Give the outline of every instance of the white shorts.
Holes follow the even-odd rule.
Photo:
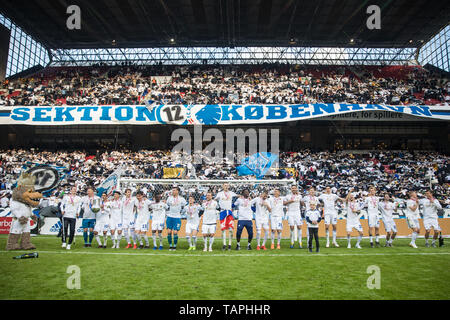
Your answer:
[[[423,219],[425,229],[428,230],[430,230],[432,228],[436,231],[441,231],[441,229],[439,225],[438,219],[434,218]]]
[[[21,224],[18,219],[13,219],[12,222],[10,229],[10,233],[15,234],[29,233],[30,231],[30,223],[28,222],[25,224]]]
[[[292,216],[288,216],[288,222],[289,226],[302,226],[303,224],[303,222],[300,214],[298,215]]]
[[[369,227],[373,228],[371,227],[379,228],[380,222],[379,216],[375,214],[370,214],[372,215],[368,215],[368,221]]]
[[[337,223],[337,213],[333,213],[335,214],[325,214],[324,216],[324,220],[326,225],[331,225],[329,224],[336,225]]]
[[[141,220],[137,219],[135,225],[135,229],[136,231],[140,231],[147,232],[149,229],[149,221],[147,220]]]
[[[283,227],[282,222],[282,217],[274,216],[276,217],[271,217],[270,221],[272,230],[282,230]]]
[[[122,229],[126,230],[129,229],[134,229],[135,225],[135,221],[134,219],[130,220],[124,218],[122,225]]]
[[[198,233],[199,225],[199,224],[190,223],[186,223],[186,232],[185,230],[186,235],[190,235],[193,231],[197,231]]]
[[[109,220],[97,220],[95,225],[94,230],[95,232],[100,233],[106,232],[111,229],[110,228]]]
[[[202,227],[202,234],[215,234],[216,228],[216,224],[203,224]]]
[[[347,233],[348,233],[352,232],[353,228],[360,232],[363,232],[363,230],[361,225],[359,221],[351,222],[350,223],[347,219],[346,229]]]
[[[165,221],[163,220],[152,220],[151,229],[156,231],[160,231],[164,230]]]
[[[269,223],[268,219],[264,220],[261,220],[255,219],[255,224],[257,232],[259,232],[262,230],[260,229],[269,230]]]
[[[395,222],[393,218],[389,218],[391,219],[383,219],[383,221],[386,232],[393,232],[397,233],[397,230]]]
[[[420,226],[419,219],[417,218],[406,217],[408,218],[406,219],[408,224],[408,227],[412,229],[419,228],[420,230]]]
[[[110,229],[113,230],[122,230],[122,222],[120,218],[112,218],[111,216],[110,221]]]

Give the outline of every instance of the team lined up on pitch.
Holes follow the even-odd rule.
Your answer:
[[[351,233],[354,228],[359,233],[355,247],[360,249],[363,232],[359,217],[360,210],[367,206],[370,247],[380,246],[379,235],[380,215],[387,233],[385,247],[391,247],[397,232],[396,226],[392,213],[400,208],[404,208],[409,227],[412,231],[410,246],[416,248],[416,238],[420,231],[419,217],[419,205],[423,210],[426,246],[429,246],[430,230],[435,230],[431,246],[436,247],[436,242],[440,229],[437,212],[442,206],[429,190],[425,194],[425,198],[419,200],[416,192],[412,191],[408,200],[404,202],[392,199],[387,193],[381,198],[376,195],[376,189],[370,186],[368,196],[356,199],[352,191],[343,199],[332,192],[328,186],[323,194],[317,195],[314,187],[309,188],[308,193],[303,196],[299,193],[297,185],[293,185],[286,196],[281,196],[280,190],[264,191],[252,199],[247,188],[239,195],[229,190],[229,185],[225,183],[222,190],[214,195],[209,191],[201,203],[196,203],[194,196],[188,194],[188,201],[181,195],[179,187],[174,187],[166,199],[162,199],[162,194],[156,194],[151,201],[142,191],[138,190],[132,195],[132,189],[126,189],[123,196],[120,191],[115,191],[111,200],[105,193],[100,197],[96,195],[93,188],[88,188],[86,196],[78,197],[76,187],[72,188],[70,193],[63,197],[61,208],[64,231],[62,237],[63,247],[70,249],[74,237],[76,220],[82,212],[82,224],[85,247],[91,247],[94,236],[100,248],[107,248],[108,230],[113,243],[112,248],[119,248],[120,241],[124,236],[127,242],[126,248],[141,249],[149,249],[150,245],[148,236],[150,215],[153,244],[153,250],[163,250],[164,244],[162,232],[166,228],[169,250],[176,250],[182,215],[186,216],[186,237],[190,250],[196,250],[200,221],[202,220],[201,232],[204,244],[203,251],[212,251],[218,219],[222,230],[223,250],[231,250],[233,231],[237,219],[236,250],[241,248],[241,235],[244,227],[248,234],[247,250],[252,250],[251,244],[253,239],[253,213],[255,218],[257,250],[266,250],[267,237],[271,237],[270,249],[281,249],[282,219],[286,216],[290,229],[290,247],[294,248],[296,244],[302,249],[302,225],[306,220],[308,249],[312,253],[314,237],[316,251],[319,252],[318,226],[324,220],[326,232],[326,247],[330,246],[330,226],[332,230],[332,245],[339,247],[336,240],[337,226],[337,202],[341,202],[346,213],[346,227],[348,248],[351,248]],[[303,217],[301,207],[305,208]]]

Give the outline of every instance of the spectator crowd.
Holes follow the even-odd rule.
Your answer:
[[[440,105],[450,103],[450,82],[446,79],[436,75],[419,66],[315,66],[253,65],[229,66],[208,65],[204,66],[140,66],[50,67],[28,77],[3,82],[0,87],[0,106],[37,105],[126,105],[143,104],[141,98],[148,91],[152,99],[160,103],[169,104],[292,104],[315,103],[355,103]]]
[[[278,167],[269,171],[265,179],[291,178],[295,180],[302,191],[314,186],[320,192],[327,186],[332,187],[333,191],[343,196],[352,189],[356,192],[365,193],[371,185],[375,186],[380,194],[385,191],[395,197],[406,198],[408,191],[414,190],[421,194],[431,188],[436,198],[450,208],[450,157],[433,152],[401,152],[385,151],[356,154],[337,152],[312,152],[308,149],[297,152],[284,152],[280,154]],[[94,155],[83,151],[61,151],[53,152],[34,149],[30,150],[14,149],[0,151],[0,193],[3,199],[9,197],[11,188],[23,169],[24,165],[29,162],[55,165],[68,168],[69,173],[55,192],[67,191],[70,187],[75,185],[80,193],[84,193],[88,186],[98,187],[110,174],[120,167],[124,170],[122,177],[163,179],[163,168],[178,167],[185,169],[185,179],[213,180],[254,179],[254,176],[239,176],[236,168],[239,164],[236,159],[224,158],[222,162],[208,163],[207,158],[200,164],[192,164],[192,158],[184,154],[166,151],[157,151],[143,150],[136,152],[126,150],[118,151],[98,150]],[[155,187],[150,184],[145,184],[146,191]],[[277,170],[282,168],[292,168],[296,170]],[[5,199],[0,204],[6,204]]]

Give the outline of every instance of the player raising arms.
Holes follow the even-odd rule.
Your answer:
[[[188,205],[184,207],[183,211],[186,215],[186,224],[185,228],[186,228],[185,232],[187,241],[189,245],[189,250],[196,250],[197,236],[198,231],[199,227],[200,217],[200,213],[203,209],[199,204],[195,203],[195,199],[194,196],[189,196],[188,202],[189,201]]]
[[[396,225],[392,216],[393,210],[397,211],[398,202],[396,205],[394,202],[390,201],[390,197],[388,193],[385,193],[384,196],[383,201],[379,202],[379,210],[381,210],[383,223],[386,231],[386,242],[385,247],[392,247],[392,243],[395,238],[397,231]]]
[[[271,209],[266,191],[263,191],[260,196],[255,198],[251,200],[251,205],[255,204],[256,208],[255,217],[255,221],[257,236],[256,234],[257,242],[257,246],[256,250],[266,250],[265,244],[268,236],[269,230],[269,214]],[[264,229],[264,239],[261,247],[260,245],[262,229]]]
[[[180,191],[178,187],[174,187],[172,190],[172,195],[168,197],[166,204],[170,207],[167,213],[166,226],[168,231],[168,235],[167,235],[170,248],[170,251],[176,250],[178,239],[178,232],[181,226],[181,210],[187,203],[185,199],[179,195],[179,191]],[[171,242],[173,238],[173,243]]]
[[[158,234],[159,240],[159,250],[163,250],[163,241],[162,232],[164,228],[166,215],[166,211],[168,208],[167,204],[161,200],[161,194],[156,194],[154,202],[151,203],[150,207],[152,211],[152,224],[151,226],[153,242],[153,250],[157,250],[156,234]]]
[[[149,225],[150,216],[149,207],[152,202],[145,197],[143,192],[139,190],[136,194],[137,200],[135,204],[137,209],[137,216],[135,226],[135,231],[137,236],[140,243],[139,249],[149,249],[149,240],[147,234],[148,229]],[[142,238],[146,239],[145,240],[146,245],[144,248]]]
[[[323,201],[324,207],[324,218],[326,234],[326,247],[328,248],[330,243],[329,242],[329,230],[330,224],[332,227],[332,242],[335,247],[339,247],[336,240],[337,230],[337,212],[335,206],[337,200],[344,201],[346,200],[332,193],[330,187],[326,187],[325,192],[319,196],[319,200]]]
[[[414,248],[417,248],[415,241],[420,231],[420,227],[419,220],[420,216],[419,211],[419,200],[418,200],[416,192],[412,191],[410,193],[410,197],[411,198],[406,201],[406,217],[409,228],[412,230],[411,242],[408,245]]]
[[[110,210],[110,226],[111,236],[113,243],[112,248],[120,248],[120,242],[122,238],[122,222],[123,216],[122,218],[123,203],[120,198],[121,194],[120,191],[113,191],[113,199],[109,202]],[[116,232],[117,229],[117,234]]]
[[[274,249],[274,244],[275,232],[277,232],[277,250],[281,249],[281,235],[283,227],[282,221],[284,214],[283,207],[283,199],[280,195],[280,190],[275,188],[274,194],[270,199],[269,204],[271,208],[271,214],[270,218],[271,228],[271,249]]]
[[[249,193],[249,189],[244,189],[242,193],[242,197],[238,198],[234,203],[234,206],[238,208],[238,224],[236,236],[237,242],[236,250],[240,250],[240,241],[242,232],[244,227],[246,228],[248,235],[248,241],[247,250],[251,250],[251,243],[253,236],[253,225],[252,221],[253,213],[250,202]]]
[[[132,238],[135,250],[137,248],[137,244],[135,232],[135,205],[137,200],[132,196],[131,189],[125,189],[125,196],[122,200],[122,208],[123,220],[122,227],[127,243],[126,249],[132,248],[131,242],[131,238]]]
[[[375,238],[376,246],[379,247],[379,217],[378,213],[379,205],[379,198],[375,195],[376,191],[375,187],[371,186],[369,190],[368,196],[364,200],[366,207],[367,205],[369,232],[370,245],[372,248],[374,247],[373,242],[373,233],[375,233]]]
[[[345,201],[347,213],[347,218],[346,227],[348,244],[347,248],[351,248],[351,233],[354,227],[358,232],[359,234],[357,242],[355,248],[361,249],[360,243],[362,239],[363,234],[363,230],[360,222],[358,214],[360,210],[360,204],[356,201],[354,196],[351,190],[347,196]]]
[[[223,250],[227,249],[226,248],[226,244],[227,234],[228,232],[228,250],[231,250],[232,239],[233,235],[234,222],[232,212],[232,198],[238,196],[233,192],[229,190],[229,184],[224,182],[223,186],[223,190],[218,193],[214,199],[218,201],[220,209],[220,215],[221,227],[223,242]]]
[[[206,196],[206,200],[202,206],[204,213],[203,212],[202,229],[202,233],[204,241],[204,251],[208,251],[208,238],[209,240],[209,252],[213,251],[212,246],[214,241],[214,237],[216,230],[217,221],[218,215],[218,204],[212,197],[212,192],[207,192]]]
[[[98,244],[98,248],[102,248],[106,249],[107,245],[107,233],[110,228],[110,207],[106,192],[104,192],[101,197],[100,206],[100,211],[97,212],[96,217],[96,222],[94,230],[95,237]],[[103,234],[103,246],[100,238],[100,234]]]
[[[429,248],[429,244],[428,240],[432,227],[434,230],[434,234],[432,242],[432,247],[436,247],[436,240],[441,229],[438,221],[438,217],[437,210],[442,208],[442,207],[438,200],[433,197],[432,191],[425,191],[425,198],[420,200],[419,203],[422,204],[424,209],[423,214],[423,221],[425,229],[425,246]]]
[[[294,184],[291,188],[291,194],[287,195],[284,199],[283,203],[287,208],[287,212],[288,222],[290,229],[290,233],[291,243],[290,248],[294,248],[295,238],[295,231],[298,235],[299,248],[302,248],[302,227],[303,223],[301,215],[300,207],[300,203],[302,198],[298,191],[298,187]]]
[[[100,198],[94,194],[94,190],[91,186],[87,190],[87,195],[82,198],[83,218],[82,223],[84,243],[84,247],[92,247],[92,240],[94,236],[94,228],[96,221],[96,214],[101,209],[97,206],[100,204]],[[89,235],[87,234],[89,230]]]

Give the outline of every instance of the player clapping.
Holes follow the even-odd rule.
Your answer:
[[[364,200],[367,207],[368,218],[369,230],[369,235],[370,245],[372,248],[374,247],[373,242],[373,233],[375,233],[375,239],[377,248],[379,245],[379,217],[378,213],[379,205],[379,200],[375,193],[376,193],[375,187],[371,186],[369,189],[369,195]]]
[[[284,199],[283,205],[287,206],[287,212],[288,222],[290,229],[290,237],[291,243],[290,248],[294,248],[295,238],[295,232],[297,232],[298,236],[299,247],[302,248],[302,227],[303,223],[300,209],[300,205],[302,198],[298,191],[298,187],[294,184],[291,188],[291,194],[287,195]]]
[[[165,202],[161,201],[161,195],[156,193],[155,197],[155,201],[151,203],[150,207],[152,211],[152,224],[151,228],[152,230],[153,246],[153,250],[157,250],[157,243],[156,236],[158,233],[159,241],[159,250],[163,250],[163,241],[162,232],[164,228],[166,215],[166,211],[168,207]]]
[[[131,248],[137,249],[137,244],[135,232],[135,219],[136,211],[135,213],[136,202],[136,198],[132,197],[131,193],[131,189],[125,189],[125,196],[122,202],[122,212],[123,216],[122,227],[127,243],[126,249]],[[134,247],[131,244],[131,237],[133,241]]]
[[[336,240],[337,232],[337,213],[335,205],[337,200],[341,200],[341,201],[345,200],[336,195],[332,193],[330,187],[326,187],[325,192],[319,196],[319,200],[323,201],[324,209],[324,216],[326,235],[326,247],[329,248],[329,226],[332,225],[332,242],[335,247],[339,247]]]
[[[385,193],[383,201],[379,202],[379,208],[382,214],[382,218],[383,222],[386,232],[386,242],[385,247],[392,247],[392,243],[397,233],[397,229],[392,215],[393,211],[397,209],[398,204],[394,203],[395,202],[390,201],[390,197],[388,193]]]
[[[100,209],[96,215],[96,222],[94,232],[95,237],[98,244],[98,248],[105,248],[106,250],[107,244],[107,233],[110,228],[110,208],[106,193],[102,193],[100,204]],[[103,234],[103,245],[100,238],[100,234]]]
[[[120,191],[113,191],[113,199],[109,202],[110,212],[110,228],[111,236],[113,243],[112,248],[119,248],[119,245],[122,238],[122,219],[123,203],[120,198]],[[116,232],[117,229],[117,234]]]
[[[442,207],[438,200],[433,197],[432,191],[425,191],[425,198],[420,200],[419,202],[423,207],[423,221],[425,229],[425,246],[429,248],[429,237],[432,227],[434,230],[434,236],[432,242],[432,247],[436,247],[436,242],[438,235],[441,230],[438,220],[438,216],[437,211],[438,209],[442,209]]]
[[[419,200],[417,196],[416,192],[412,191],[410,193],[410,197],[411,198],[406,201],[406,217],[409,228],[412,230],[411,242],[408,245],[414,248],[417,248],[415,241],[420,231],[420,227],[419,220],[420,216],[419,211]]]
[[[214,237],[216,229],[218,214],[218,204],[212,197],[212,192],[207,192],[206,196],[206,200],[202,206],[204,212],[203,214],[202,227],[202,231],[204,242],[204,251],[208,251],[208,238],[209,240],[209,251],[213,251],[212,246],[214,241]]]
[[[257,246],[256,250],[266,250],[265,244],[268,236],[269,230],[269,216],[271,209],[268,197],[266,191],[263,191],[260,196],[255,198],[251,200],[251,204],[256,206],[255,218],[255,222],[257,235],[256,234],[257,240]],[[264,239],[262,245],[260,247],[262,229],[264,229]]]
[[[200,217],[200,213],[203,209],[199,204],[195,203],[195,198],[192,196],[190,196],[188,201],[189,201],[188,205],[184,207],[183,211],[186,215],[186,221],[185,232],[188,244],[189,244],[189,250],[196,250],[197,239],[197,235],[199,227]]]
[[[277,234],[277,250],[281,249],[281,235],[283,227],[282,221],[284,214],[283,207],[283,199],[280,195],[280,190],[275,188],[273,197],[270,198],[271,215],[270,219],[272,232],[271,235],[271,249],[274,249],[275,237],[275,231]]]
[[[149,208],[150,204],[151,206],[151,201],[147,199],[142,191],[138,191],[136,194],[137,201],[135,203],[137,211],[137,216],[136,220],[135,227],[136,234],[140,243],[139,249],[144,249],[142,248],[149,249],[149,240],[147,235],[149,224],[150,215]],[[145,247],[144,247],[142,238],[144,238],[146,243]]]
[[[362,239],[363,234],[363,230],[360,222],[358,214],[360,211],[360,204],[356,201],[354,196],[352,192],[350,191],[345,200],[347,214],[347,218],[346,227],[348,244],[347,248],[351,248],[351,233],[354,227],[359,233],[357,242],[355,248],[361,249],[360,243]]]

